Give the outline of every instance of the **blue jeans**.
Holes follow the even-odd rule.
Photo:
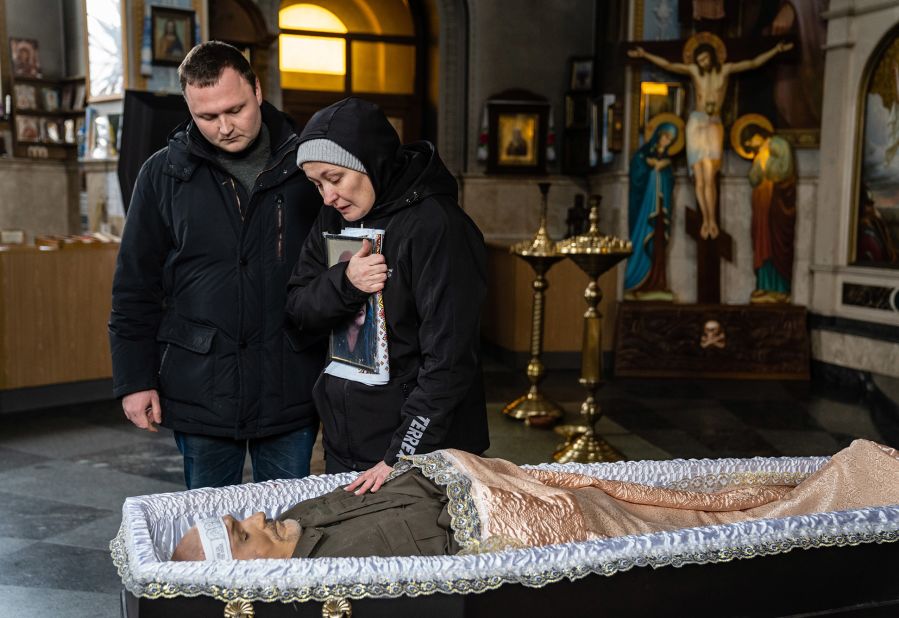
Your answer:
[[[254,482],[286,478],[301,478],[309,475],[311,454],[317,433],[317,425],[295,431],[263,438],[240,440],[174,432],[175,442],[184,459],[184,475],[188,490],[203,487],[222,487],[241,483],[246,452],[249,448],[252,464]]]

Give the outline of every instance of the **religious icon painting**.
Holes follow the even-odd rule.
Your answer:
[[[857,265],[899,268],[899,155],[899,70],[899,28],[895,28],[883,38],[869,62],[861,96],[862,112],[859,122],[857,152],[858,167],[856,171],[855,208],[851,224],[852,234],[850,238],[850,263]]]
[[[50,112],[57,111],[60,106],[60,101],[59,90],[51,87],[44,87],[42,90],[43,110]]]
[[[14,76],[28,78],[41,78],[42,75],[38,49],[38,42],[34,39],[10,38],[11,59],[13,72]]]
[[[37,92],[35,86],[30,84],[15,84],[14,88],[15,102],[15,106],[17,110],[33,110],[37,109]]]
[[[40,141],[41,134],[39,122],[37,117],[24,115],[16,115],[15,119],[16,129],[16,135],[17,141],[24,142],[36,142]]]
[[[532,165],[536,164],[537,148],[536,141],[538,126],[538,118],[536,114],[504,114],[499,117],[499,161],[501,165],[519,164]]]
[[[179,66],[187,53],[195,44],[195,11],[179,9],[167,7],[151,6],[152,44],[152,64],[175,66]]]
[[[547,140],[549,107],[548,101],[527,101],[489,100],[487,104],[488,110],[488,146],[487,171],[491,173],[522,173],[543,174],[546,170]]]
[[[592,57],[574,57],[569,60],[569,90],[573,92],[589,92],[593,89],[594,75],[594,61]]]

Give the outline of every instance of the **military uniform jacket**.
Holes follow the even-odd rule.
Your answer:
[[[418,470],[412,470],[388,482],[377,493],[368,493],[358,496],[341,488],[319,497],[302,502],[283,514],[280,519],[295,519],[302,525],[302,534],[292,556],[299,558],[332,557],[443,555],[454,554],[460,549],[452,536],[445,492],[426,478]]]

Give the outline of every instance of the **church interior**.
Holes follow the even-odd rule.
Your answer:
[[[6,0],[0,2],[0,616],[124,616],[121,580],[109,555],[126,497],[185,490],[181,455],[168,428],[152,434],[132,427],[113,393],[108,329],[113,272],[139,167],[189,115],[179,84],[178,65],[193,45],[212,40],[228,42],[243,52],[259,79],[264,99],[303,126],[317,110],[350,95],[378,103],[404,143],[428,139],[458,183],[459,203],[483,234],[487,251],[487,297],[481,312],[480,340],[490,439],[485,455],[524,464],[692,459],[830,456],[859,438],[899,448],[899,158],[899,0],[557,0]],[[320,432],[312,458],[312,475],[325,473]]]

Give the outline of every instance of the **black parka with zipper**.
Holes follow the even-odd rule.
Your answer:
[[[167,146],[150,157],[141,169],[130,204],[115,273],[109,329],[113,364],[114,393],[117,398],[142,390],[159,389],[164,426],[186,433],[242,439],[276,435],[318,423],[310,392],[323,364],[325,350],[322,344],[302,346],[295,329],[285,317],[286,284],[301,247],[321,208],[321,198],[295,165],[298,138],[291,120],[264,101],[261,114],[270,134],[272,155],[250,194],[216,162],[215,149],[190,121],[173,130]]]
[[[401,147],[396,133],[376,105],[351,97],[316,113],[300,135],[300,140],[330,139],[357,157],[367,169],[376,197],[372,210],[361,220],[349,225],[334,208],[323,207],[289,283],[287,311],[305,337],[323,336],[352,316],[369,295],[355,288],[346,277],[346,262],[328,268],[323,232],[337,233],[346,226],[361,226],[385,230],[382,249],[390,274],[383,291],[390,364],[390,382],[384,386],[370,386],[324,374],[315,388],[315,401],[322,419],[325,454],[349,469],[364,470],[383,460],[392,466],[400,455],[429,452],[441,448],[455,448],[481,454],[489,445],[482,374],[479,359],[479,318],[486,291],[486,251],[482,234],[457,203],[457,184],[430,143],[421,141]]]

